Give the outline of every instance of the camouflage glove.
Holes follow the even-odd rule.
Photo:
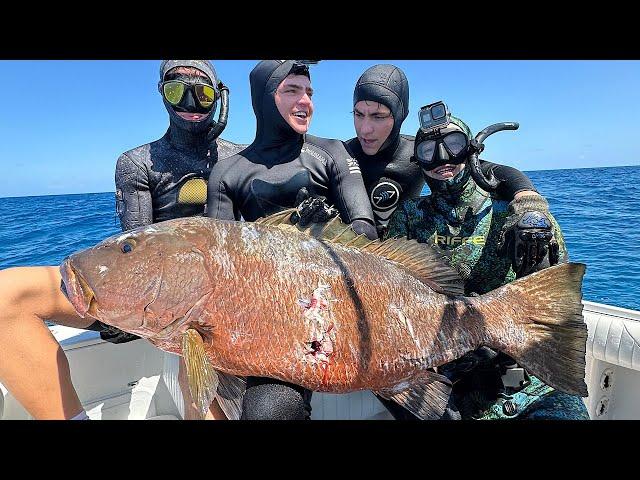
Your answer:
[[[552,225],[548,208],[548,202],[542,197],[538,195],[527,195],[512,201],[508,207],[509,214],[503,227],[498,246],[498,252],[511,258],[513,270],[518,278],[557,263],[559,258],[559,245],[553,236]]]
[[[325,197],[312,195],[308,191],[306,187],[302,187],[299,191],[296,198],[296,211],[291,215],[290,219],[293,224],[298,223],[301,227],[305,227],[311,223],[324,223],[339,214],[338,210],[328,205]]]

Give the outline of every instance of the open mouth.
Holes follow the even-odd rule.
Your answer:
[[[451,175],[457,167],[453,165],[445,165],[434,170],[434,173],[438,175],[444,176]]]
[[[61,291],[71,303],[78,314],[84,318],[87,314],[95,318],[97,306],[94,293],[85,280],[72,267],[69,259],[66,259],[60,267],[62,279],[61,286]]]
[[[206,117],[206,114],[199,113],[181,112],[176,112],[181,118],[190,121],[197,121],[201,120]]]
[[[308,114],[307,112],[299,111],[297,112],[292,113],[292,117],[293,116],[299,119],[305,120],[308,118]]]

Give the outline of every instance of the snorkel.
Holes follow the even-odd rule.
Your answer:
[[[444,102],[440,101],[422,107],[419,112],[420,129],[416,137],[413,160],[421,163],[423,167],[429,169],[436,168],[439,164],[446,163],[459,164],[465,162],[474,181],[485,191],[495,191],[501,182],[490,171],[487,177],[481,169],[478,155],[485,149],[484,142],[490,135],[503,130],[518,130],[519,124],[515,122],[502,122],[490,125],[481,131],[472,139],[470,131],[464,132],[468,139],[468,144],[456,151],[453,145],[448,147],[446,140],[437,145],[442,150],[447,149],[449,156],[446,161],[432,160],[435,153],[435,144],[430,148],[422,148],[421,143],[438,138],[447,131],[447,127],[452,124],[463,130],[467,130],[466,125],[458,119],[452,118],[450,111]],[[425,154],[430,157],[424,159]]]
[[[226,127],[228,118],[229,100],[229,88],[220,81],[216,84],[220,95],[220,102],[221,106],[218,118],[218,120],[212,122],[212,126],[207,135],[207,141],[210,143],[220,136]]]
[[[470,143],[472,147],[473,152],[467,161],[467,165],[470,170],[471,175],[475,182],[485,191],[492,191],[496,189],[501,182],[496,178],[491,170],[488,177],[482,172],[480,165],[478,156],[484,149],[484,140],[494,133],[505,130],[517,130],[520,125],[516,122],[502,122],[493,124],[480,131]]]

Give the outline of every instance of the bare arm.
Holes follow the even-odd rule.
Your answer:
[[[95,319],[79,317],[60,289],[61,278],[58,267],[45,266],[41,267],[16,267],[0,271],[0,380],[31,415],[39,419],[57,419],[70,418],[81,411],[82,407],[72,384],[67,360],[64,352],[47,327],[43,320],[51,319],[60,324],[82,329],[92,323]]]

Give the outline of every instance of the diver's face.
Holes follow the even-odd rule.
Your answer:
[[[377,153],[390,135],[394,125],[393,115],[388,107],[377,102],[363,100],[356,103],[354,107],[354,123],[357,136],[363,151],[367,155],[373,155]]]
[[[275,102],[278,110],[284,119],[297,134],[305,134],[309,128],[314,108],[312,100],[313,90],[310,83],[310,79],[304,75],[292,75],[287,76],[280,84],[277,89],[275,95]]]
[[[465,167],[465,162],[457,165],[449,164],[439,166],[431,170],[423,170],[424,174],[433,179],[443,181],[456,177]]]
[[[195,122],[203,119],[212,109],[213,103],[203,106],[201,102],[207,104],[206,100],[216,100],[214,98],[204,96],[200,88],[204,85],[213,87],[212,81],[205,73],[198,69],[191,67],[178,67],[169,71],[165,76],[165,83],[174,79],[187,85],[177,85],[173,88],[164,86],[162,93],[170,102],[172,107],[176,114],[185,120]],[[200,91],[201,96],[200,100],[194,96]],[[207,90],[207,92],[213,92],[212,88]],[[179,98],[179,103],[173,103]],[[193,86],[199,86],[198,90]],[[181,98],[179,92],[183,92]]]

